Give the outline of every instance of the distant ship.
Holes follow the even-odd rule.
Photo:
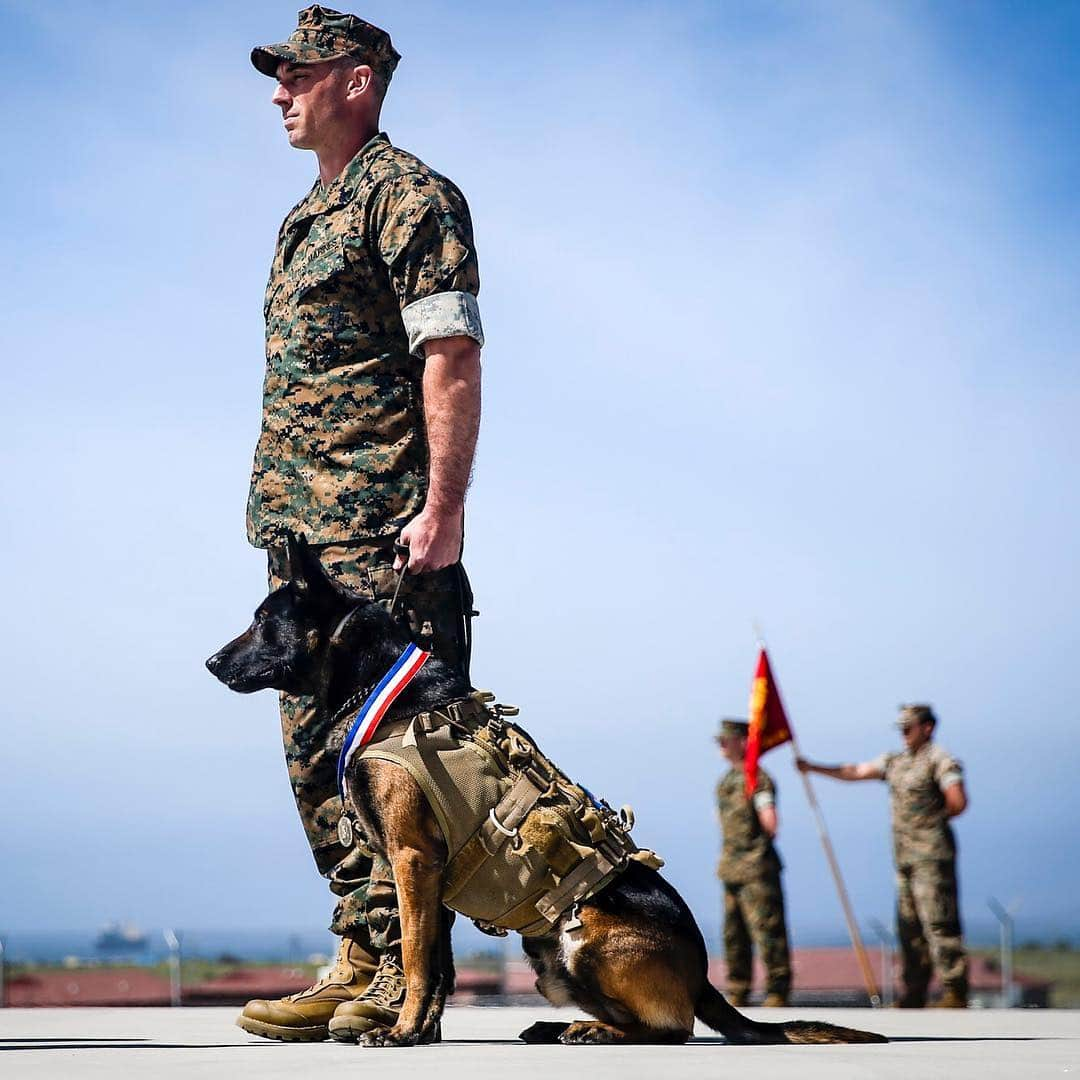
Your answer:
[[[135,925],[130,923],[122,924],[113,922],[105,925],[95,940],[95,948],[100,951],[107,952],[130,952],[144,949],[148,942],[147,935]]]

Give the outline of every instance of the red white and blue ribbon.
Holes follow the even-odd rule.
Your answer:
[[[339,791],[344,795],[344,777],[347,766],[353,755],[364,747],[372,738],[389,708],[419,672],[432,654],[411,643],[402,653],[369,696],[357,714],[346,736],[339,757],[337,773]]]

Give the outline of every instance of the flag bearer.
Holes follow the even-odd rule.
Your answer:
[[[902,705],[897,724],[904,738],[905,750],[885,753],[867,763],[826,766],[799,759],[798,766],[802,772],[814,772],[847,781],[886,780],[890,789],[897,888],[897,923],[903,963],[904,990],[899,1007],[924,1008],[932,970],[936,970],[943,988],[940,1007],[963,1008],[967,1006],[968,972],[959,914],[956,866],[956,843],[949,821],[967,809],[967,799],[960,762],[932,739],[937,721],[929,705]]]
[[[749,726],[747,721],[724,719],[717,739],[723,755],[732,766],[717,786],[717,802],[723,834],[723,848],[718,870],[724,889],[724,938],[728,975],[727,996],[734,1005],[745,1005],[750,991],[752,970],[752,943],[756,948],[766,970],[766,1006],[785,1006],[790,990],[791,974],[783,895],[780,877],[782,865],[773,843],[778,827],[775,783],[759,766],[755,791],[748,796],[744,765]]]

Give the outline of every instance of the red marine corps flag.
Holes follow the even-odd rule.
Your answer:
[[[749,707],[749,728],[744,763],[747,797],[752,796],[757,786],[758,772],[758,760],[762,754],[786,742],[791,741],[793,737],[765,649],[761,647],[753,681]]]
[[[744,762],[747,798],[751,797],[757,787],[759,758],[762,754],[779,745],[790,741],[796,758],[799,754],[794,734],[788,721],[770,666],[767,654],[759,636],[760,651],[752,687],[749,708],[749,726]],[[801,776],[822,844],[837,890],[841,905],[871,1003],[875,1007],[880,1005],[880,997],[835,855],[808,775],[804,772]]]

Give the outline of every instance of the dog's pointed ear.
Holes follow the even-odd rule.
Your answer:
[[[289,583],[299,596],[332,602],[336,602],[340,595],[341,590],[329,575],[311,546],[304,536],[287,533],[286,538],[286,552]]]
[[[304,537],[295,535],[291,531],[286,533],[286,552],[287,574],[289,583],[301,594],[306,593],[309,587],[308,568],[308,556],[307,543]]]

